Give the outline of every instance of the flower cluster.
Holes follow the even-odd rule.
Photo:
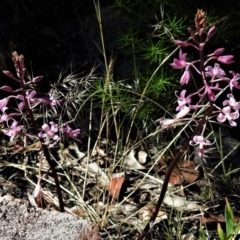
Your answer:
[[[18,123],[20,122],[14,118],[23,119],[23,116],[28,116],[27,111],[32,111],[40,104],[44,104],[50,106],[55,113],[57,113],[57,106],[61,104],[62,100],[55,99],[52,93],[50,92],[47,97],[38,97],[35,90],[30,89],[30,86],[40,81],[44,78],[41,76],[36,77],[27,81],[25,80],[25,76],[26,70],[24,66],[24,57],[14,52],[13,55],[13,59],[15,66],[17,77],[15,77],[11,72],[7,71],[3,71],[3,73],[17,82],[22,83],[20,88],[15,90],[10,87],[6,85],[1,87],[0,89],[4,91],[8,92],[12,94],[16,93],[16,95],[11,95],[7,97],[0,100],[0,109],[1,113],[0,119],[0,123],[5,123],[6,128],[1,131],[6,135],[10,137],[10,142],[14,141],[15,137],[20,135],[33,136],[27,130],[24,126],[24,124]],[[69,125],[62,127],[58,127],[58,125],[51,120],[50,126],[45,123],[41,126],[41,130],[39,130],[38,137],[44,141],[43,143],[50,147],[60,140],[60,137],[58,133],[62,133],[63,136],[72,138],[77,141],[79,141],[78,136],[80,133],[80,129],[73,130]],[[9,109],[8,104],[11,99],[16,99],[18,103],[15,112],[8,113]],[[30,123],[30,119],[26,119],[29,120],[28,126]]]
[[[187,94],[187,90],[183,89],[179,95],[177,91],[175,93],[178,105],[176,108],[177,114],[174,119],[169,119],[161,118],[160,123],[162,128],[170,127],[182,121],[186,121],[188,119],[184,117],[193,111],[204,106],[209,106],[212,102],[216,110],[214,113],[218,122],[222,123],[228,120],[229,124],[234,127],[238,125],[235,120],[239,117],[240,102],[237,102],[233,93],[233,88],[240,89],[240,85],[238,81],[240,78],[240,74],[229,70],[230,76],[229,78],[226,73],[222,68],[220,64],[232,64],[234,61],[234,55],[222,55],[226,49],[222,48],[219,48],[204,57],[204,49],[207,42],[213,37],[216,32],[216,27],[212,26],[208,31],[205,38],[203,34],[206,29],[206,23],[205,14],[202,10],[198,10],[195,19],[196,30],[190,28],[189,31],[192,40],[191,42],[178,40],[175,40],[174,43],[181,48],[185,48],[188,47],[196,49],[199,53],[200,59],[188,61],[186,52],[185,54],[182,49],[179,52],[178,58],[174,58],[173,63],[169,64],[175,69],[183,69],[183,73],[180,79],[180,85],[183,86],[187,85],[191,80],[191,71],[195,71],[199,75],[199,79],[201,79],[202,86],[194,92],[190,94]],[[208,140],[204,140],[205,125],[201,134],[201,135],[194,136],[189,145],[199,145],[198,152],[199,156],[203,158],[204,150],[204,145],[208,145],[212,144]],[[222,107],[217,106],[215,101],[216,99],[216,93],[224,91],[223,90],[218,83],[223,82],[228,84],[231,93],[227,95],[228,99],[222,102]],[[196,104],[192,104],[193,97],[198,99]],[[208,63],[216,61],[213,66]]]
[[[73,130],[67,123],[66,126],[65,126],[61,128],[58,127],[56,123],[52,122],[49,122],[50,126],[47,124],[43,124],[42,127],[42,133],[41,131],[38,135],[39,137],[44,139],[44,144],[49,146],[50,147],[56,144],[60,139],[59,134],[57,133],[62,133],[65,137],[69,138],[69,137],[79,142],[81,141],[78,139],[77,138],[80,133],[80,129]],[[53,144],[51,144],[51,143],[53,139]]]
[[[26,71],[23,54],[19,56],[17,52],[13,52],[13,60],[16,72],[16,78],[10,71],[3,71],[3,73],[15,81],[21,86],[15,90],[6,85],[0,88],[2,90],[10,93],[11,95],[0,100],[0,123],[4,124],[6,128],[1,131],[6,135],[10,137],[10,142],[13,143],[17,136],[23,136],[30,137],[32,141],[35,138],[39,138],[42,143],[42,148],[50,167],[54,178],[58,196],[60,210],[64,212],[64,206],[59,182],[55,167],[50,157],[49,150],[54,145],[63,137],[72,138],[77,141],[81,141],[77,138],[80,133],[80,129],[73,130],[69,125],[64,125],[60,127],[52,120],[48,123],[50,124],[45,123],[39,128],[34,114],[37,110],[36,107],[44,104],[47,111],[49,106],[56,115],[57,113],[57,107],[61,104],[61,100],[55,98],[51,91],[46,97],[39,97],[36,91],[32,89],[35,84],[44,78],[41,76],[35,77],[27,80],[26,74],[27,70]],[[39,164],[39,178],[33,193],[34,197],[37,198],[41,195],[41,170]],[[11,99],[15,99],[18,107],[10,112],[9,103]],[[40,122],[47,122],[49,118],[43,120]]]

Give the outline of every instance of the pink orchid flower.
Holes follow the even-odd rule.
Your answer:
[[[188,84],[190,80],[190,73],[188,69],[189,68],[186,68],[180,80],[180,84],[183,85],[184,84]]]
[[[229,71],[230,74],[232,74],[233,78],[231,79],[229,85],[230,83],[230,90],[232,91],[233,88],[240,89],[240,83],[239,85],[237,81],[240,79],[240,74],[238,73],[233,72],[235,71]]]
[[[190,145],[193,146],[199,145],[199,147],[197,151],[200,158],[202,158],[204,154],[204,146],[208,146],[214,144],[215,141],[211,143],[209,140],[204,140],[204,137],[200,135],[195,135],[197,136],[194,136],[192,141],[189,142]]]
[[[8,108],[6,107],[8,103],[10,98],[3,98],[5,99],[1,99],[0,102],[0,109],[2,112],[6,112],[4,111]]]
[[[186,59],[187,53],[182,54],[184,53],[182,51],[180,48],[179,54],[179,58],[180,59],[174,58],[173,63],[169,64],[174,68],[177,69],[181,69],[186,67],[189,64],[186,61]]]
[[[225,71],[220,68],[220,64],[216,63],[215,62],[214,67],[210,66],[208,66],[205,68],[206,72],[205,73],[206,77],[212,77],[212,79],[218,78],[220,79],[226,76]]]
[[[56,133],[58,132],[58,128],[57,124],[53,123],[55,122],[50,122],[51,127],[47,124],[43,124],[42,127],[42,131],[46,133],[42,133],[42,132],[37,135],[41,138],[45,138],[45,142],[44,143],[45,145],[49,145],[51,143],[51,139],[55,141],[55,143],[60,139],[58,135]]]
[[[218,82],[215,86],[211,86],[207,85],[205,86],[204,91],[201,95],[201,93],[198,93],[199,97],[200,97],[199,102],[201,102],[204,98],[206,95],[207,94],[210,101],[214,101],[215,99],[215,95],[212,90],[221,91],[222,89],[217,86],[219,86]]]
[[[190,96],[185,97],[186,91],[187,90],[182,90],[179,97],[177,94],[177,91],[175,91],[175,94],[178,99],[177,102],[178,100],[178,108],[177,106],[176,111],[181,111],[187,104],[190,109],[196,109],[198,107],[198,103],[197,105],[190,105],[191,101],[191,97],[195,94],[188,95]]]
[[[2,130],[4,134],[10,137],[10,142],[13,142],[13,140],[16,135],[20,135],[21,133],[21,131],[24,126],[22,125],[18,126],[18,122],[14,120],[11,126],[12,127],[7,128],[9,129],[4,129]]]
[[[229,94],[226,96],[230,99],[228,100],[223,101],[223,106],[225,106],[229,105],[233,110],[237,110],[240,109],[240,102],[237,102],[232,94]]]
[[[38,100],[42,103],[49,104],[53,110],[55,114],[57,114],[57,110],[56,110],[55,106],[60,105],[62,102],[62,100],[57,100],[54,96],[52,92],[50,92],[49,94],[48,92],[49,98],[41,98]]]
[[[185,97],[186,91],[187,90],[182,90],[180,94],[180,95],[179,97],[176,93],[178,92],[176,91],[175,90],[175,94],[178,99],[177,101],[178,103],[178,108],[177,106],[176,111],[180,111],[186,104],[190,104],[191,102],[191,98],[187,97]]]
[[[229,106],[227,106],[223,108],[221,114],[220,112],[217,118],[217,121],[222,123],[226,121],[227,120],[228,120],[230,125],[234,127],[238,125],[237,124],[235,121],[232,121],[236,119],[239,117],[239,112],[237,109],[235,112],[231,112],[231,107]]]
[[[37,93],[35,90],[30,91],[32,92],[26,92],[26,97],[29,103],[31,109],[32,108],[33,108],[37,106],[40,102],[38,98],[34,98]],[[25,102],[24,97],[23,95],[17,95],[17,99],[21,100],[23,102],[19,103],[18,108],[21,110],[23,110],[26,106]]]
[[[8,122],[8,120],[12,118],[14,116],[19,116],[20,114],[20,116],[23,114],[13,113],[8,114],[4,112],[9,108],[6,107],[2,110],[4,110],[0,118],[0,123],[4,122]]]
[[[60,132],[61,130],[63,134],[67,137],[69,137],[79,142],[81,141],[78,139],[77,138],[80,133],[80,129],[77,129],[73,130],[67,123],[66,126],[60,129]]]

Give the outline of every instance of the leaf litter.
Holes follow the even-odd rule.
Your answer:
[[[159,162],[159,156],[156,156],[156,149],[151,152],[148,149],[139,151],[132,148],[125,156],[121,153],[117,154],[119,164],[113,165],[114,155],[99,145],[91,154],[81,150],[77,144],[73,143],[68,146],[64,151],[56,150],[52,154],[58,164],[58,169],[67,211],[81,218],[92,219],[93,222],[97,219],[102,227],[102,236],[107,238],[106,232],[115,236],[119,236],[114,239],[125,239],[124,236],[136,236],[146,224],[155,208],[156,202],[160,193],[167,164],[167,157],[161,157]],[[201,196],[201,184],[199,186],[201,174],[197,164],[191,160],[185,160],[176,167],[171,176],[167,193],[164,199],[164,206],[159,212],[152,231],[153,235],[159,236],[158,231],[164,233],[166,230],[164,226],[168,225],[173,233],[175,226],[170,222],[174,221],[185,226],[197,220],[208,226],[218,222],[223,222],[220,211],[222,205],[220,198],[216,203],[208,198],[206,199]],[[6,174],[1,174],[0,183],[1,189],[0,193],[4,195],[4,189],[11,189],[10,186],[19,188],[19,186],[13,178],[14,172],[21,170],[20,179],[27,178],[32,180],[25,187],[31,192],[33,188],[32,182],[36,182],[35,174],[37,171],[38,162],[33,162],[33,156],[28,152],[28,165],[23,166],[22,160],[16,160],[3,155],[0,165],[3,172],[5,167],[12,169]],[[55,193],[54,182],[50,175],[46,175],[42,185],[44,204],[51,208],[58,208],[58,200]],[[42,164],[42,173],[47,172],[49,167],[46,165]],[[219,194],[219,185],[217,189],[211,189],[215,194]],[[181,233],[183,237],[187,230],[183,229]],[[17,147],[17,156],[21,147]],[[214,185],[210,181],[209,189]],[[154,160],[154,167],[150,168],[151,165]],[[180,218],[177,212],[182,213]],[[224,193],[229,195],[232,193],[226,192]]]

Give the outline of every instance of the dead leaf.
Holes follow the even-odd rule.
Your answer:
[[[202,207],[204,206],[199,205],[199,202],[195,201],[188,201],[185,197],[181,197],[174,194],[168,195],[170,194],[167,194],[164,199],[164,202],[165,204],[174,208],[178,211],[198,211],[204,208]]]
[[[180,173],[178,172],[180,171],[174,170],[173,171],[171,174],[169,181],[169,183],[174,184],[181,184],[183,181],[183,179]]]
[[[98,147],[96,147],[96,150],[99,155],[103,157],[107,155],[104,150]]]
[[[39,149],[42,145],[43,144],[39,141],[35,143],[33,147],[35,149]]]
[[[205,212],[203,217],[201,219],[202,224],[215,223],[224,223],[225,221],[225,219],[223,215],[216,215],[209,212]],[[239,216],[234,216],[234,219],[236,223],[239,223]]]
[[[161,167],[165,167],[166,165],[166,157],[163,155],[161,155],[158,159],[158,161]]]
[[[147,157],[147,153],[144,151],[139,151],[138,154],[138,159],[139,163],[143,164],[146,163]]]
[[[81,218],[86,217],[87,216],[86,212],[82,207],[78,206],[75,206],[69,209],[69,211],[73,214]]]
[[[225,222],[224,216],[218,216],[208,212],[205,212],[203,217],[201,219],[201,223],[203,224],[214,223],[219,222],[223,222],[221,223]]]
[[[146,205],[139,211],[139,217],[141,221],[148,221],[152,215],[155,210],[155,205],[151,203],[150,203]],[[163,211],[159,211],[155,220],[154,224],[159,223],[161,220],[166,219],[167,219],[167,216],[165,212]]]
[[[184,180],[188,183],[192,183],[196,181],[198,179],[199,175],[199,169],[197,168],[197,164],[193,161],[185,161],[181,163],[180,170],[182,176]]]
[[[130,168],[135,169],[145,169],[145,167],[138,162],[134,155],[134,150],[131,150],[129,154],[127,155],[126,156],[124,160],[124,163],[130,167]]]
[[[109,182],[108,176],[106,174],[99,166],[97,163],[90,163],[88,166],[88,174],[97,178],[95,179],[98,179],[99,183],[100,183],[104,186],[106,186]]]
[[[170,177],[169,183],[174,184],[181,184],[184,179],[187,183],[192,183],[196,181],[198,179],[199,175],[199,169],[197,168],[197,164],[193,161],[185,161],[181,163],[180,166],[179,171],[178,169],[174,169]]]
[[[76,154],[78,159],[81,159],[85,157],[86,155],[86,153],[81,152],[79,149],[79,148],[76,143],[71,144],[69,145],[69,149],[70,149],[74,150]]]
[[[111,179],[108,185],[108,189],[110,196],[111,196],[116,199],[120,198],[119,197],[119,196],[122,186],[123,183],[125,178],[123,177],[118,177]]]

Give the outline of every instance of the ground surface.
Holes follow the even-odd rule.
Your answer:
[[[38,209],[29,205],[28,201],[19,199],[15,199],[10,195],[5,195],[4,197],[0,197],[0,235],[2,240],[49,240],[54,239],[63,240],[67,239],[76,240],[88,240],[86,239],[99,240],[100,238],[97,226],[89,222],[84,220],[80,220],[73,216],[67,213],[62,213],[55,211],[49,211]]]

